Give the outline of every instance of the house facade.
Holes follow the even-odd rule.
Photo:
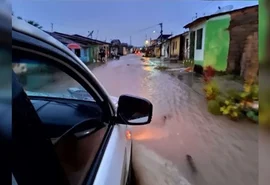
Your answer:
[[[48,33],[56,39],[63,43],[65,45],[77,55],[82,61],[86,63],[91,62],[97,62],[99,59],[99,55],[100,48],[105,48],[106,54],[108,53],[110,44],[102,41],[91,39],[87,37],[82,36],[77,34],[73,35],[70,35],[58,32],[54,32],[50,33],[51,32],[46,32]],[[70,45],[74,45],[73,44],[78,46],[75,47],[69,47]]]
[[[123,57],[124,56],[128,54],[128,44],[127,43],[123,43],[121,44],[122,52]]]
[[[242,55],[245,53],[244,49],[249,39],[249,42],[256,42],[257,33],[258,27],[258,5],[255,6],[247,7],[240,9],[227,12],[220,13],[199,18],[192,22],[186,25],[184,28],[189,28],[189,58],[194,60],[195,65],[203,67],[208,66],[212,66],[215,70],[220,71],[227,71],[241,74],[241,65],[244,66],[242,63],[247,62],[247,56],[245,57]],[[249,57],[250,58],[257,55],[256,49],[253,49]]]
[[[165,52],[168,50],[169,45],[167,44],[170,44],[165,41],[167,41],[169,37],[171,37],[172,34],[162,34],[164,35],[160,35],[157,39],[154,40],[156,41],[159,48],[159,49],[157,48],[155,49],[156,57],[165,57],[165,54],[169,55],[170,54]],[[158,52],[160,53],[157,53]]]
[[[170,50],[169,48],[170,54],[170,58],[177,59],[177,61],[180,57],[180,35],[175,35],[177,36],[174,36],[169,39],[170,41]]]
[[[190,44],[189,40],[190,42],[189,32],[185,32],[181,35],[183,35],[184,44],[183,45],[184,49],[183,47],[183,60],[189,59],[190,57],[189,58],[190,48]]]
[[[154,53],[155,57],[161,57],[161,49],[160,45],[156,45],[154,48]]]
[[[54,33],[48,33],[56,39],[58,40],[65,45],[79,57],[85,63],[90,61],[90,57],[88,43],[86,42],[81,41],[74,38],[69,35],[62,33],[56,32],[52,32]],[[70,46],[75,46],[73,47],[68,47]]]
[[[164,42],[162,44],[161,49],[162,47],[161,54],[163,56],[165,57],[163,58],[169,58],[170,56],[170,40],[169,39]]]

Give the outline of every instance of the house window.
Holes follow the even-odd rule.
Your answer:
[[[84,56],[87,57],[87,48],[84,48]]]
[[[186,39],[186,49],[188,49],[189,41],[189,39]]]
[[[202,28],[198,30],[197,29],[197,34],[196,45],[196,49],[200,50],[201,48],[202,50],[202,41],[203,33],[203,29]]]
[[[79,49],[75,49],[75,54],[79,57],[81,57],[81,50]]]

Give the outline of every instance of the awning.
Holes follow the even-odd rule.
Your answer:
[[[66,46],[70,49],[80,49],[81,47],[79,44],[75,43],[71,43]]]

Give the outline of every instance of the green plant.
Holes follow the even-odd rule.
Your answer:
[[[232,100],[237,103],[241,102],[242,98],[241,97],[241,93],[243,92],[239,91],[238,91],[234,89],[230,89],[226,91],[226,94],[227,98],[231,99]]]
[[[257,123],[258,123],[258,111],[253,110],[249,110],[248,112],[247,110],[246,116],[253,121]]]
[[[213,114],[216,115],[221,115],[220,106],[219,102],[216,100],[211,100],[209,101],[208,102],[208,111]]]
[[[232,100],[231,99],[227,99],[224,103],[224,104],[220,109],[220,110],[222,113],[222,114],[227,116],[234,120],[237,120],[242,117],[242,109],[240,105],[236,103]]]
[[[193,67],[194,63],[194,61],[190,59],[187,59],[183,61],[184,68],[185,67]]]
[[[162,71],[169,69],[169,67],[161,65],[159,65],[154,68]]]
[[[219,93],[220,91],[219,92],[219,87],[216,81],[214,80],[212,80],[204,85],[204,89],[206,96],[207,100],[214,100]]]
[[[244,90],[240,95],[243,101],[248,101],[250,102],[258,100],[258,96],[259,88],[257,84],[251,85],[245,84],[244,86]]]
[[[206,66],[203,73],[204,81],[206,83],[210,82],[215,75],[215,71],[213,67],[209,66]]]
[[[226,103],[224,103],[227,99],[227,97],[223,94],[219,93],[221,94],[217,95],[215,100],[219,103],[220,106],[222,106]]]

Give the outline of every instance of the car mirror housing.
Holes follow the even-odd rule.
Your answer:
[[[122,121],[122,123],[129,125],[144,125],[150,123],[152,118],[153,105],[152,104],[149,100],[129,95],[121,95],[119,98],[118,104],[117,113],[118,120]]]

